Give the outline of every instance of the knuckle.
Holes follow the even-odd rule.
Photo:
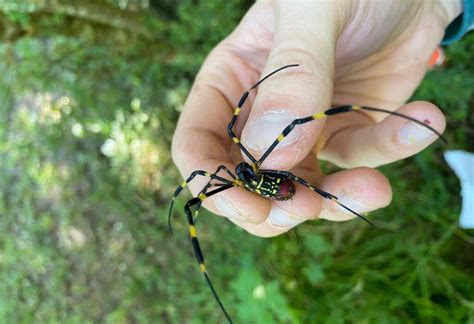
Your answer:
[[[306,81],[309,81],[321,83],[327,86],[331,86],[333,71],[329,62],[329,61],[319,56],[304,46],[298,46],[290,47],[286,46],[276,50],[271,59],[272,61],[272,65],[279,66],[290,63],[297,63],[301,66],[296,70],[292,72]],[[291,58],[292,62],[288,62],[289,58]]]
[[[386,137],[376,137],[374,141],[374,147],[376,151],[379,156],[379,159],[375,160],[373,167],[388,163],[390,163],[398,160],[402,157],[400,153],[400,148],[397,144],[392,141],[386,141]]]
[[[316,56],[308,51],[296,49],[282,49],[277,51],[271,59],[271,65],[266,69],[271,70],[276,67],[295,63],[299,64],[299,67],[289,70],[275,78],[271,78],[261,85],[256,100],[256,106],[265,109],[276,107],[295,107],[297,112],[300,108],[302,115],[314,112],[316,106],[329,107],[332,95],[332,73],[327,65],[318,60]]]

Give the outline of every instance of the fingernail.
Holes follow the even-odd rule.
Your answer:
[[[432,131],[413,122],[409,121],[402,126],[399,131],[399,138],[401,143],[406,144],[411,144],[411,145],[420,143],[424,142],[434,135]]]
[[[231,201],[224,197],[217,197],[215,201],[215,206],[221,213],[227,217],[237,221],[251,223],[251,219],[241,212],[236,208],[234,206]]]
[[[292,214],[291,214],[280,208],[273,204],[269,214],[268,220],[273,226],[285,228],[289,227],[293,227],[305,221],[305,219],[300,218]]]
[[[244,142],[251,149],[257,151],[265,151],[278,137],[284,129],[287,126],[294,120],[298,118],[298,116],[290,114],[286,112],[269,112],[255,119],[251,124],[249,130],[245,135]],[[301,127],[295,127],[283,140],[278,146],[278,148],[287,146],[297,141],[301,134]]]
[[[372,208],[365,204],[354,199],[348,194],[345,194],[345,193],[338,197],[338,202],[358,213],[363,213],[371,211],[374,208]],[[338,206],[341,210],[347,214],[352,215],[353,215],[351,212],[341,206]]]

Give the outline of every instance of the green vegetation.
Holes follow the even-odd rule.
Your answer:
[[[197,269],[188,238],[184,215],[175,218],[175,237],[168,236],[166,212],[170,195],[181,178],[170,160],[170,140],[181,108],[194,77],[209,50],[233,28],[250,4],[246,1],[162,1],[119,0],[67,2],[31,0],[22,2],[0,0],[0,322],[116,322],[215,323],[224,319]],[[415,157],[381,168],[392,182],[395,197],[391,206],[372,215],[381,228],[374,229],[357,220],[345,223],[313,222],[274,239],[255,238],[223,219],[204,212],[200,218],[200,238],[214,282],[228,308],[238,322],[281,323],[408,323],[474,323],[474,231],[461,230],[456,226],[460,206],[459,183],[442,158],[444,149],[474,150],[474,33],[447,48],[447,66],[429,73],[414,98],[434,101],[448,114],[447,147],[439,143]],[[177,210],[182,210],[184,198],[177,203]]]

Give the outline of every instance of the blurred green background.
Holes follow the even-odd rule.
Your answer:
[[[167,205],[180,177],[170,159],[170,143],[175,124],[194,77],[209,50],[233,29],[252,1],[162,1],[142,0],[64,1],[0,1],[0,322],[215,323],[224,319],[197,268],[187,234],[187,226],[182,210],[186,196],[177,203],[174,237],[167,233]],[[255,238],[223,219],[204,212],[200,218],[200,238],[211,276],[226,306],[237,322],[280,323],[451,323],[474,323],[474,231],[460,230],[457,225],[460,208],[459,183],[442,158],[445,149],[474,150],[474,34],[448,47],[446,67],[429,73],[414,98],[433,101],[447,113],[449,145],[439,142],[415,157],[381,168],[393,183],[394,197],[392,205],[371,215],[380,228],[371,228],[358,220],[342,223],[319,221],[303,225],[285,235],[271,239]]]

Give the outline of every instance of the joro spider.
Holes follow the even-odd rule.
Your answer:
[[[290,64],[279,68],[265,76],[242,95],[227,128],[228,134],[232,140],[252,163],[241,162],[236,166],[235,175],[226,166],[221,165],[212,173],[202,170],[195,170],[175,191],[170,205],[168,220],[169,229],[172,234],[171,218],[174,201],[185,187],[198,175],[210,178],[209,182],[204,187],[197,196],[191,199],[186,203],[184,208],[189,225],[189,234],[196,259],[208,285],[227,320],[232,324],[232,319],[226,310],[215,289],[207,272],[202,251],[197,238],[196,225],[196,219],[203,200],[233,187],[240,187],[266,198],[277,200],[290,200],[296,192],[294,182],[299,183],[325,198],[332,201],[371,225],[374,226],[368,219],[338,201],[337,197],[312,185],[288,171],[270,170],[260,169],[261,165],[281,141],[297,126],[316,120],[320,120],[333,115],[361,110],[385,113],[407,119],[429,129],[445,142],[448,142],[441,134],[432,127],[412,117],[383,109],[354,105],[347,105],[335,107],[304,118],[295,119],[286,127],[258,160],[243,146],[233,129],[242,108],[251,91],[257,88],[260,84],[273,75],[285,69],[299,66],[299,64]],[[233,180],[229,180],[218,175],[220,171],[225,171]],[[209,192],[209,187],[219,187]],[[191,208],[196,207],[194,217]],[[218,183],[212,183],[213,179]]]

